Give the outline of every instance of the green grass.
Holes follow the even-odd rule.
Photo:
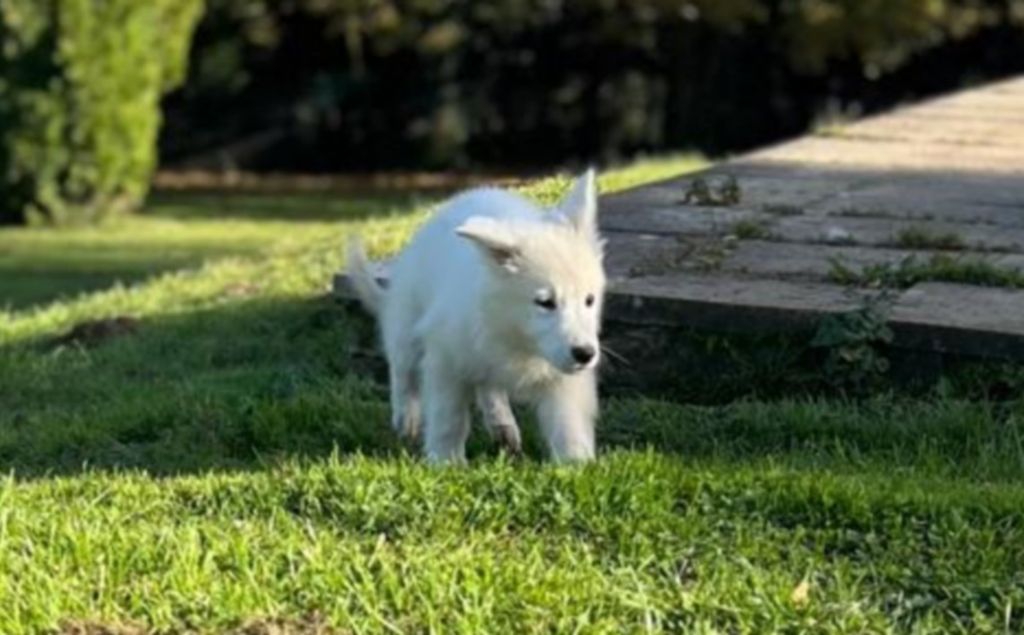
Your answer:
[[[598,437],[605,454],[594,465],[566,469],[542,463],[539,441],[527,422],[527,460],[498,457],[482,435],[473,436],[469,468],[431,469],[413,458],[387,431],[387,405],[359,349],[372,339],[372,326],[325,297],[327,281],[340,265],[346,234],[364,232],[377,255],[395,249],[426,212],[420,207],[356,205],[322,216],[297,212],[241,212],[226,220],[195,199],[180,209],[129,221],[122,246],[153,239],[174,216],[183,243],[214,235],[185,271],[148,272],[135,283],[8,312],[0,323],[0,469],[11,475],[0,481],[0,634],[41,633],[67,623],[139,624],[162,633],[223,633],[262,616],[300,624],[312,615],[345,633],[611,633],[654,632],[721,633],[1013,633],[1024,627],[1024,405],[1014,398],[998,402],[967,401],[942,391],[925,401],[885,395],[859,401],[800,398],[700,406],[633,398],[607,399]],[[52,339],[78,321],[116,315],[138,316],[139,332],[86,347],[52,345]],[[636,166],[605,177],[605,190],[660,177],[693,164],[671,160]],[[245,251],[224,256],[237,221],[264,233]],[[532,185],[527,191],[548,201],[565,188],[562,180]],[[73,232],[49,244],[72,259]]]
[[[957,251],[965,249],[966,245],[963,238],[955,232],[936,232],[924,226],[910,226],[900,231],[896,238],[896,245],[902,247],[910,249],[931,249]]]
[[[731,228],[731,233],[739,239],[744,240],[763,240],[771,237],[771,232],[764,223],[754,220],[740,220],[733,224]]]
[[[116,220],[100,228],[49,229],[45,228],[2,229],[0,244],[0,309],[24,309],[105,289],[115,284],[134,284],[168,272],[198,267],[209,261],[233,256],[250,257],[304,243],[338,229],[339,223],[408,211],[416,199],[403,198],[360,200],[339,200],[320,194],[261,197],[248,195],[166,194],[156,196],[144,214]]]
[[[946,254],[935,254],[927,258],[920,258],[915,255],[908,256],[896,263],[883,263],[866,266],[860,269],[852,269],[837,259],[832,261],[828,277],[833,281],[841,284],[880,288],[906,289],[921,282],[937,281],[989,287],[1024,289],[1024,272],[1016,268],[1004,266],[974,257],[956,258]]]

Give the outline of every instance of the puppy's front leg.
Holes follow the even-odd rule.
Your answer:
[[[595,453],[595,420],[598,410],[598,405],[595,373],[591,370],[574,375],[564,377],[550,386],[538,401],[537,415],[542,431],[546,438],[552,458],[558,462],[593,460]]]
[[[520,430],[510,405],[507,393],[503,391],[489,388],[478,388],[476,392],[477,405],[481,412],[485,426],[492,438],[496,440],[509,452],[513,454],[521,454],[522,447]]]
[[[465,463],[465,446],[470,430],[468,403],[468,391],[465,385],[446,371],[443,364],[433,363],[428,358],[424,363],[422,381],[422,398],[425,418],[424,427],[424,448],[427,460],[433,463]]]

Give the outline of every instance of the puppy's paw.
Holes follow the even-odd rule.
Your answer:
[[[406,440],[415,440],[419,437],[420,427],[420,414],[418,408],[408,408],[402,411],[394,413],[392,417],[392,426],[396,433],[402,438]]]
[[[491,433],[494,440],[498,442],[499,446],[506,450],[509,454],[518,455],[522,453],[522,443],[520,429],[515,425],[501,425],[491,428]]]

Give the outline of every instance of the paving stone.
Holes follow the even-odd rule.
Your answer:
[[[734,274],[744,274],[752,277],[802,279],[827,281],[838,265],[857,271],[873,266],[897,266],[910,257],[928,258],[932,252],[897,249],[885,249],[855,246],[837,246],[759,241],[741,241],[722,261],[719,270]]]
[[[1024,193],[1019,175],[1001,175],[974,173],[943,172],[924,174],[907,171],[860,171],[865,175],[871,175],[871,179],[865,178],[860,187],[848,191],[847,197],[874,197],[889,199],[898,204],[913,204],[925,207],[939,203],[956,203],[968,208],[974,205],[1010,206],[1024,209]]]
[[[645,325],[686,326],[722,332],[801,330],[812,328],[823,315],[857,308],[863,301],[863,294],[831,284],[767,279],[752,279],[717,273],[698,275],[686,272],[624,280],[612,284],[607,302],[607,320]]]
[[[880,218],[865,218],[835,215],[826,218],[814,217],[797,217],[780,219],[773,227],[773,233],[784,240],[792,242],[830,242],[829,237],[838,231],[849,237],[849,241],[859,245],[913,248],[929,248],[929,245],[905,244],[909,240],[924,240],[945,241],[948,248],[958,241],[963,250],[978,251],[1024,252],[1024,223],[1019,227],[1004,227],[992,224],[968,224],[922,220],[911,220]]]
[[[950,126],[936,125],[935,119],[927,114],[915,117],[905,117],[899,120],[883,119],[858,125],[855,130],[840,131],[835,134],[841,138],[847,139],[892,141],[946,145],[953,146],[950,151],[956,152],[955,147],[969,145],[1017,147],[1024,139],[1024,118],[1017,124],[1010,125],[1004,122],[1002,134],[992,135],[992,122],[966,119]]]
[[[1024,291],[944,283],[922,283],[903,293],[893,308],[891,317],[893,326],[903,345],[907,347],[985,357],[1024,359]]]
[[[854,168],[883,170],[911,169],[922,172],[945,171],[1016,174],[1024,174],[1021,149],[1017,147],[983,146],[964,146],[957,152],[951,152],[948,145],[936,143],[907,143],[852,139],[809,137],[771,150],[751,155],[751,159],[769,163],[778,162],[811,162],[825,166],[842,166]]]
[[[608,210],[603,207],[600,213],[600,223],[603,230],[607,231],[632,232],[674,235],[684,234],[711,235],[727,234],[737,223],[744,221],[769,222],[774,218],[757,210],[746,208],[711,208],[687,206],[663,207],[645,207],[637,205]]]
[[[630,232],[606,231],[604,236],[607,241],[606,247],[605,266],[609,278],[626,278],[660,273],[688,268],[688,262],[692,261],[698,248],[696,244],[681,236]]]
[[[966,224],[984,224],[1019,229],[1024,228],[1024,204],[1013,200],[980,202],[970,199],[970,190],[958,198],[933,195],[916,197],[912,191],[902,194],[897,191],[882,192],[876,191],[858,191],[838,194],[832,198],[821,201],[805,210],[805,216],[869,217],[923,221],[942,221]]]
[[[689,175],[651,186],[608,197],[602,200],[602,224],[618,223],[621,215],[641,210],[670,210],[674,212],[681,210],[710,212],[761,211],[766,207],[781,205],[801,207],[832,196],[838,191],[845,191],[870,178],[870,175],[836,171],[829,172],[792,169],[766,169],[746,163],[728,163],[697,175]],[[719,183],[729,176],[736,177],[742,191],[740,203],[734,206],[706,207],[682,202],[695,179],[704,179],[711,183]]]

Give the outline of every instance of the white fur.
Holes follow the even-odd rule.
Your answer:
[[[552,210],[544,210],[520,195],[499,189],[474,189],[453,198],[428,221],[394,262],[388,289],[383,291],[370,274],[362,248],[355,242],[350,251],[349,274],[364,305],[378,316],[390,374],[392,423],[400,433],[417,436],[423,419],[423,443],[428,460],[463,462],[470,423],[469,405],[475,401],[491,434],[515,452],[520,449],[520,433],[508,399],[534,404],[553,459],[560,461],[593,459],[595,453],[594,424],[598,409],[595,369],[600,357],[599,330],[605,279],[602,262],[603,245],[597,231],[595,178],[592,169],[579,179],[565,199]],[[593,359],[581,364],[586,347],[593,352]],[[556,308],[541,306],[552,298]]]

